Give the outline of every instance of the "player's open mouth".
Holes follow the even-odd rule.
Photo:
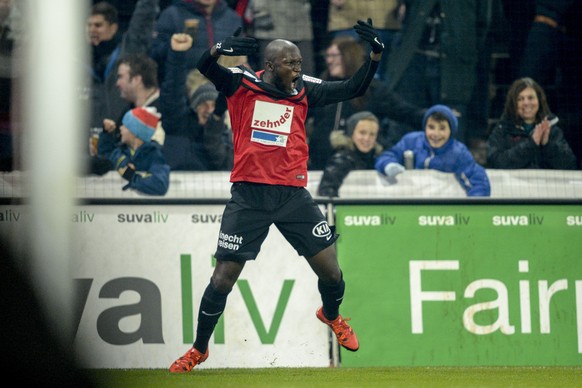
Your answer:
[[[297,76],[292,79],[291,85],[293,89],[294,88],[297,82],[300,77],[300,75]]]

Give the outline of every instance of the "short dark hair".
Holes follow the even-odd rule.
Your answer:
[[[430,118],[438,122],[447,121],[448,123],[449,119],[445,113],[438,111],[436,111],[434,112],[427,117]]]
[[[153,87],[158,87],[158,81],[157,77],[158,65],[151,57],[143,53],[138,53],[125,56],[119,61],[118,66],[122,64],[127,64],[130,69],[130,77],[132,78],[137,75],[141,76],[143,81],[144,87],[148,88]]]
[[[102,15],[107,22],[111,24],[119,24],[118,12],[116,8],[111,4],[105,1],[100,2],[96,3],[92,6],[90,15]]]

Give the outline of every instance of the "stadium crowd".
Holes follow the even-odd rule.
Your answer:
[[[231,170],[233,142],[225,99],[195,68],[204,50],[231,36],[239,26],[243,35],[256,38],[259,48],[254,56],[236,58],[225,66],[245,66],[256,71],[262,69],[264,46],[275,37],[290,40],[302,50],[302,74],[327,80],[348,79],[362,62],[370,50],[351,29],[355,22],[371,17],[387,48],[367,94],[353,100],[310,111],[307,122],[307,137],[310,149],[309,169],[325,171],[337,150],[332,139],[353,133],[348,118],[361,111],[375,116],[379,127],[373,143],[376,155],[397,145],[406,134],[425,130],[423,116],[428,109],[438,104],[450,108],[456,119],[453,138],[466,147],[477,163],[484,168],[580,169],[582,157],[582,77],[579,73],[582,45],[581,8],[574,0],[368,0],[291,1],[237,0],[113,0],[93,1],[86,22],[87,41],[90,46],[89,84],[82,88],[91,113],[81,148],[87,159],[86,173],[99,175],[116,168],[110,153],[121,140],[120,128],[126,113],[139,106],[157,110],[158,124],[146,142],[156,142],[172,171]],[[18,139],[14,134],[16,84],[14,50],[23,38],[22,11],[15,0],[0,0],[0,171],[18,170],[21,166]],[[373,169],[373,162],[352,165],[354,169]],[[417,168],[431,168],[428,162],[417,164]],[[98,133],[98,145],[90,141]]]

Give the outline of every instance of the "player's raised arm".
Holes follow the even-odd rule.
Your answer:
[[[240,34],[243,28],[239,27],[232,36],[225,39],[217,43],[211,47],[210,52],[211,55],[216,58],[221,55],[232,56],[246,56],[255,54],[258,50],[258,44],[255,38],[249,37],[241,37]]]
[[[372,51],[370,57],[375,61],[380,61],[384,48],[384,44],[381,39],[377,31],[374,29],[371,18],[368,18],[367,23],[366,21],[358,20],[356,25],[353,27],[362,40],[366,41],[371,44]]]

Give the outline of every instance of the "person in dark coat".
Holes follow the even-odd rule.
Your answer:
[[[408,102],[426,107],[438,104],[445,104],[458,113],[459,127],[458,140],[465,143],[467,139],[466,115],[477,75],[476,68],[478,59],[477,38],[486,24],[480,22],[483,16],[477,0],[403,0],[406,9],[401,32],[402,40],[393,47],[389,60],[386,79],[388,80],[390,89],[398,93]]]
[[[558,125],[551,123],[558,118],[551,113],[544,90],[537,82],[527,76],[516,80],[512,84],[507,95],[504,111],[499,122],[493,130],[487,141],[488,149],[487,163],[489,168],[504,169],[560,169],[567,170],[576,169],[576,157],[565,138],[561,129]]]
[[[377,141],[380,126],[378,118],[372,113],[368,111],[363,111],[354,114],[347,119],[347,132],[337,131],[331,135],[331,141],[332,147],[336,150],[324,170],[317,192],[319,196],[338,197],[339,188],[348,174],[353,170],[373,170],[376,157],[381,153],[383,148]]]
[[[193,48],[188,52],[186,60],[188,65],[188,70],[194,69],[199,59],[203,53],[217,42],[227,38],[239,27],[243,26],[242,18],[224,1],[218,0],[177,0],[160,13],[154,29],[154,37],[150,53],[159,66],[159,78],[162,82],[166,74],[164,63],[170,50],[171,38],[173,34],[187,32],[193,37]]]
[[[127,31],[123,33],[119,30],[118,12],[111,4],[103,1],[93,5],[87,21],[87,35],[92,51],[90,70],[91,78],[90,96],[91,108],[90,127],[101,127],[105,118],[120,118],[130,107],[130,103],[121,96],[116,85],[117,77],[116,69],[118,60],[130,54],[145,53],[150,49],[155,18],[158,12],[159,0],[138,0]]]
[[[166,62],[168,73],[161,87],[160,106],[166,134],[163,150],[166,159],[172,170],[193,171],[229,171],[233,164],[233,148],[230,130],[226,124],[225,115],[227,109],[224,97],[220,96],[214,85],[205,77],[200,74],[198,70],[194,70],[201,83],[189,96],[185,93],[187,74],[186,58],[194,40],[187,34],[181,33],[172,35],[171,49]]]
[[[564,135],[577,158],[578,168],[582,168],[582,98],[582,78],[579,73],[582,66],[582,21],[582,7],[578,1],[572,0],[535,0],[535,15],[524,46],[520,71],[517,77],[529,77],[535,80],[546,92],[550,104],[560,118]]]

